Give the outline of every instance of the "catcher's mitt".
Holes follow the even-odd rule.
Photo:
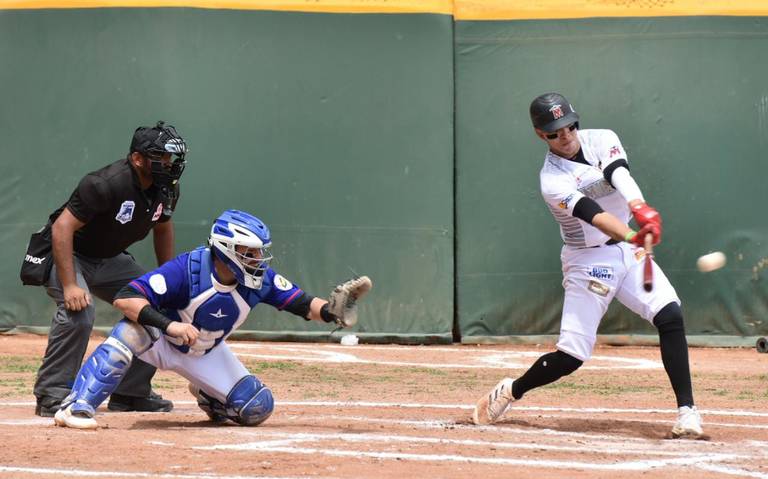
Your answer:
[[[372,281],[366,276],[362,276],[345,282],[337,286],[330,294],[328,307],[330,312],[338,318],[337,323],[342,327],[351,327],[357,323],[357,301],[365,295],[372,287]]]

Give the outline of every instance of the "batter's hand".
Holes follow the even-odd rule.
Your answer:
[[[661,229],[662,220],[659,212],[645,203],[640,203],[632,208],[632,213],[639,227],[643,227],[647,224],[652,223],[656,224]]]
[[[64,288],[63,287],[64,304],[67,310],[78,312],[84,309],[93,302],[90,295],[87,291],[75,284]]]
[[[632,237],[630,241],[634,244],[640,247],[644,247],[644,239],[646,235],[650,233],[653,239],[653,245],[659,244],[661,237],[661,226],[651,223],[649,223],[644,226]]]
[[[172,321],[169,325],[165,333],[171,336],[182,340],[183,344],[191,346],[195,344],[199,334],[199,330],[194,325],[177,321]]]

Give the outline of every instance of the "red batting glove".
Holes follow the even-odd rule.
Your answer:
[[[632,213],[639,227],[643,227],[649,223],[653,223],[657,225],[661,228],[662,220],[659,212],[645,203],[641,203],[632,208]]]
[[[653,223],[649,223],[644,226],[633,236],[628,241],[640,247],[644,247],[645,236],[650,233],[653,238],[652,244],[655,245],[659,244],[661,237],[661,226]]]

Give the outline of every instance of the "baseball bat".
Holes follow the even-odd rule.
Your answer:
[[[650,292],[653,288],[653,270],[652,266],[653,262],[653,235],[650,233],[646,233],[644,240],[644,248],[646,253],[644,266],[643,285],[645,291]]]

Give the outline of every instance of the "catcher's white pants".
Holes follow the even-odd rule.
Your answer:
[[[653,290],[647,293],[643,287],[643,267],[645,259],[644,249],[623,242],[618,244],[589,248],[562,247],[561,257],[565,295],[560,334],[556,348],[583,361],[591,357],[599,324],[614,297],[631,310],[650,322],[662,308],[673,301],[680,304],[680,300],[671,284],[657,264],[653,262]]]
[[[209,395],[226,405],[227,396],[235,384],[250,373],[239,360],[224,341],[220,343],[204,356],[195,356],[182,353],[161,336],[149,350],[139,356],[141,360],[153,365],[159,369],[175,371]]]

